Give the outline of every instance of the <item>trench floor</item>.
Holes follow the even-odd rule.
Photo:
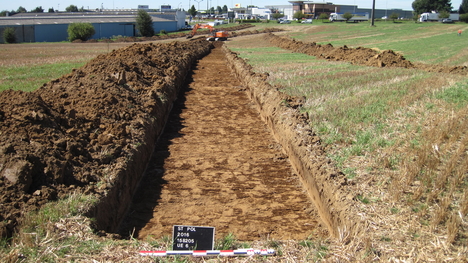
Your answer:
[[[274,239],[279,240],[297,239],[307,239],[318,225],[317,218],[312,212],[312,204],[300,184],[280,146],[274,139],[247,95],[227,66],[226,58],[220,47],[216,47],[212,52],[197,63],[182,95],[175,103],[164,132],[159,141],[150,164],[135,197],[122,229],[138,238],[172,236],[172,225],[212,226],[216,228],[216,235],[218,239],[232,232],[238,240]]]

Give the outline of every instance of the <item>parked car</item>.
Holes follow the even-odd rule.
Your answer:
[[[283,24],[289,24],[292,22],[289,20],[282,20],[278,23]]]
[[[442,22],[443,23],[453,23],[453,20],[449,18],[445,18],[447,19],[443,19]]]
[[[300,22],[303,24],[313,23],[313,20],[311,19],[307,19]]]

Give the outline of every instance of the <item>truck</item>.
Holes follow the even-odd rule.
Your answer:
[[[439,18],[439,13],[433,11],[433,12],[422,13],[419,18],[420,23],[421,22],[438,21],[442,21],[442,18]],[[454,21],[458,21],[459,19],[459,14],[453,13],[452,12],[448,18]]]
[[[368,21],[369,19],[369,13],[367,12],[363,13],[352,13],[353,16],[352,17],[349,21],[356,22]],[[331,13],[329,17],[329,19],[331,22],[336,21],[345,21],[347,20],[343,17],[344,13]]]

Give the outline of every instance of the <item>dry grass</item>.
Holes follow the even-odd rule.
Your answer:
[[[131,44],[132,43],[33,43],[29,44],[0,45],[0,67],[12,67],[27,66],[59,63],[68,62],[86,62],[100,54],[103,54],[108,52]]]
[[[463,93],[467,85],[464,77],[446,74],[436,74],[404,69],[382,69],[352,66],[346,63],[329,62],[295,54],[293,59],[270,48],[268,56],[273,57],[269,64],[259,65],[266,53],[249,51],[255,47],[255,40],[229,43],[229,47],[248,59],[256,71],[269,73],[269,81],[288,94],[307,97],[303,110],[308,112],[313,129],[320,134],[324,143],[328,145],[327,153],[348,177],[349,183],[345,190],[349,200],[356,209],[361,225],[360,229],[342,233],[355,233],[348,242],[332,241],[328,259],[358,262],[371,260],[414,262],[442,261],[459,262],[467,260],[467,248],[468,226],[466,222],[468,209],[467,179],[468,163],[466,154],[468,147],[467,125],[468,101]],[[294,31],[281,34],[295,35]],[[327,38],[323,32],[320,37]],[[345,224],[343,228],[352,227]]]

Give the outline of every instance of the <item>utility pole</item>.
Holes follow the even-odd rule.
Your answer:
[[[373,0],[373,2],[371,14],[371,26],[374,26],[375,12],[375,0]]]
[[[202,0],[193,0],[198,3],[198,8],[197,13],[201,12],[200,11],[200,2],[204,1]],[[200,19],[200,14],[199,16],[199,21]]]

